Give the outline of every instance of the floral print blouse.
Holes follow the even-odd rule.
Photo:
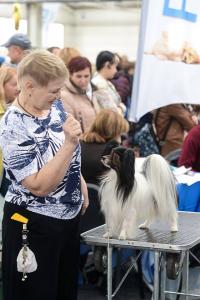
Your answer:
[[[5,198],[5,200],[11,203],[22,206],[31,211],[43,215],[60,219],[70,219],[75,217],[81,209],[82,201],[81,192],[80,175],[81,153],[79,144],[74,152],[72,160],[63,180],[56,189],[47,196],[43,197],[39,197],[34,195],[21,184],[22,180],[31,175],[38,172],[48,161],[52,159],[64,142],[64,134],[62,129],[62,125],[67,118],[67,114],[65,113],[60,100],[56,100],[51,109],[47,117],[43,118],[39,118],[31,116],[23,112],[17,106],[11,106],[2,119],[0,127],[0,145],[2,149],[5,169],[6,169],[7,177],[11,180],[11,184]]]

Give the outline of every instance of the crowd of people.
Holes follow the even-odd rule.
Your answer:
[[[2,264],[4,300],[39,299],[60,300],[65,299],[76,300],[79,266],[79,221],[89,205],[87,183],[99,184],[99,179],[107,167],[102,164],[102,156],[110,154],[113,148],[122,145],[136,149],[137,156],[141,156],[140,148],[133,136],[148,123],[153,125],[158,138],[163,141],[159,151],[164,157],[174,150],[182,149],[178,164],[190,167],[195,171],[200,171],[200,161],[199,157],[200,145],[198,138],[200,131],[198,123],[198,110],[185,104],[175,104],[159,108],[154,112],[150,112],[136,124],[130,124],[128,119],[135,64],[108,50],[99,52],[94,65],[76,49],[71,47],[52,47],[45,50],[33,50],[28,36],[18,33],[11,37],[4,45],[8,50],[9,63],[4,59],[0,68],[0,116],[1,120],[0,133],[1,161],[0,169],[1,175],[1,193],[5,198],[2,234],[3,248]],[[17,270],[16,260],[21,247],[22,229],[22,222],[14,221],[11,217],[17,213],[28,219],[28,238],[30,247],[34,253],[38,264],[37,270],[29,274],[25,282],[21,281],[22,275]]]

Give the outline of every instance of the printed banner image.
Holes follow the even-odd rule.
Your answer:
[[[138,53],[134,82],[129,120],[132,121],[137,121],[146,113],[155,109],[169,104],[178,103],[183,103],[200,104],[200,0],[143,0]]]

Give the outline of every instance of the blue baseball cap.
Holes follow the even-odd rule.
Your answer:
[[[10,38],[6,43],[1,46],[6,47],[7,47],[7,48],[13,45],[19,46],[20,47],[24,49],[31,49],[31,43],[27,35],[20,33],[18,33],[14,35],[10,37]]]

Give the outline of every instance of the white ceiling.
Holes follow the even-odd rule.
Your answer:
[[[85,9],[91,8],[91,9],[95,8],[114,7],[129,8],[140,7],[141,3],[142,0],[95,0],[91,1],[75,0],[17,0],[19,1],[13,0],[0,0],[0,4],[7,3],[17,3],[15,2],[22,3],[60,3],[66,3],[66,5],[68,5],[72,8],[76,9],[80,9],[87,8]]]

